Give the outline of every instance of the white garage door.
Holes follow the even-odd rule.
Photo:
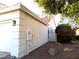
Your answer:
[[[12,37],[11,33],[12,27],[12,22],[9,20],[3,20],[5,21],[0,21],[0,51],[6,51],[11,50],[9,48],[11,43],[13,43],[11,41]]]

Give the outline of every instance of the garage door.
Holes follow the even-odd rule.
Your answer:
[[[0,51],[8,51],[11,43],[11,41],[10,41],[12,38],[11,31],[12,33],[12,24],[11,20],[3,20],[5,21],[0,21]]]

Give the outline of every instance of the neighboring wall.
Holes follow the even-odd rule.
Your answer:
[[[55,14],[57,15],[53,15],[52,19],[50,21],[48,26],[49,28],[49,41],[56,41],[57,39],[55,31],[56,27],[59,25],[61,18],[61,14]]]
[[[47,26],[43,24],[38,21],[37,20],[37,19],[26,13],[22,11],[20,11],[20,28],[19,31],[20,31],[19,35],[20,33],[19,37],[20,41],[19,39],[19,57],[23,57],[25,55],[29,54],[29,52],[30,52],[37,48],[41,46],[47,42],[48,42],[48,30]]]
[[[52,18],[48,24],[49,34],[48,33],[49,39],[49,41],[56,41],[56,37],[55,30],[56,27],[55,22]]]
[[[12,56],[14,56],[18,57],[18,53],[19,43],[19,11],[13,11],[11,12],[5,12],[7,13],[3,12],[5,13],[0,13],[0,51],[9,52],[10,52]],[[17,21],[16,22],[16,26],[13,26],[13,20]],[[0,9],[0,11],[1,11],[1,10]]]

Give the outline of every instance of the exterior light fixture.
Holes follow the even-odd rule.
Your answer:
[[[13,20],[13,26],[16,26],[16,22],[17,21]]]

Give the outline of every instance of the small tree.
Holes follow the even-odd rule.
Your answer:
[[[63,11],[61,10],[67,11],[69,11],[64,9],[70,9],[67,7],[65,7],[72,4],[78,1],[79,0],[35,0],[35,2],[36,2],[40,5],[38,6],[42,6],[45,10],[46,13],[56,14],[59,13],[63,13]]]
[[[54,14],[54,15],[59,13],[67,17],[71,17],[75,16],[74,21],[77,21],[75,22],[79,23],[79,0],[35,0],[35,3],[36,1],[39,5],[40,6],[44,8],[44,12],[50,14]]]

